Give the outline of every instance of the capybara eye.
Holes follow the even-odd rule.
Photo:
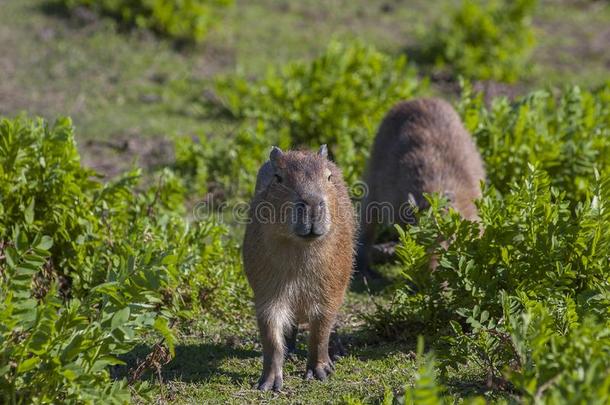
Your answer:
[[[280,175],[276,174],[275,173],[275,178],[278,183],[281,183],[283,179],[282,178]]]
[[[328,177],[328,181],[331,181],[332,174],[329,174]]]

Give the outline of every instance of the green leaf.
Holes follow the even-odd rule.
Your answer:
[[[9,267],[14,268],[18,258],[18,255],[14,248],[10,247],[6,247],[4,251],[6,260]]]
[[[91,372],[94,373],[104,370],[109,366],[114,365],[125,365],[126,363],[120,360],[110,356],[106,356],[104,357],[99,359],[95,361],[91,369]]]
[[[130,314],[130,310],[129,306],[127,306],[117,311],[116,312],[113,316],[111,322],[111,329],[113,330],[119,328],[119,327],[124,325],[129,319]]]
[[[17,372],[20,373],[25,373],[31,370],[37,366],[40,362],[40,357],[36,356],[34,356],[21,362],[17,368]]]
[[[83,334],[77,334],[73,335],[71,339],[67,345],[64,349],[61,354],[61,358],[63,363],[71,362],[82,350],[82,343],[84,339]]]
[[[154,328],[163,336],[172,356],[175,356],[175,337],[172,330],[169,328],[169,324],[167,319],[163,317],[156,317],[154,324]]]
[[[168,255],[164,257],[162,261],[162,264],[167,265],[172,265],[176,264],[177,260],[177,256],[175,255]]]
[[[33,224],[34,218],[35,199],[33,198],[32,198],[29,204],[26,209],[25,208],[24,215],[25,223],[29,225]]]
[[[39,328],[30,338],[28,347],[34,354],[41,355],[45,353],[51,337],[49,333],[51,328]]]
[[[39,242],[36,247],[38,249],[45,250],[49,250],[53,245],[53,240],[51,237],[44,235]]]
[[[40,270],[37,268],[31,268],[34,266],[27,266],[27,267],[22,265],[22,266],[17,267],[16,272],[17,275],[22,276],[31,276],[37,273]]]

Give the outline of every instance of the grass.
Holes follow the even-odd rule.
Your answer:
[[[4,0],[0,17],[0,48],[3,52],[0,68],[0,114],[11,116],[23,111],[48,117],[67,115],[74,117],[82,138],[107,139],[119,136],[133,137],[226,132],[226,123],[212,116],[198,100],[212,91],[211,79],[217,74],[241,70],[252,77],[262,74],[270,64],[281,64],[294,59],[310,57],[323,49],[331,38],[359,38],[395,55],[416,46],[418,33],[424,32],[427,25],[445,11],[450,1],[440,0],[431,5],[423,0],[390,0],[377,2],[338,0],[323,2],[316,0],[293,2],[277,0],[239,1],[204,45],[196,48],[179,48],[169,41],[157,39],[147,32],[122,32],[112,21],[91,16],[69,17],[45,0]],[[603,1],[581,2],[567,1],[543,1],[536,15],[539,43],[534,59],[535,69],[532,75],[521,87],[561,86],[568,81],[591,87],[604,81],[610,65],[610,53],[605,45],[609,38],[610,6]]]
[[[306,331],[301,331],[298,338],[297,353],[286,361],[284,368],[284,386],[281,393],[266,392],[262,393],[252,389],[262,370],[261,348],[254,322],[248,322],[239,329],[226,330],[227,325],[218,323],[193,326],[185,333],[176,349],[176,356],[162,371],[163,386],[156,383],[153,396],[155,401],[185,403],[272,403],[287,404],[334,403],[351,395],[373,403],[383,397],[385,389],[400,391],[411,379],[416,369],[415,347],[412,343],[380,342],[369,332],[361,317],[362,311],[371,310],[369,293],[350,291],[340,317],[340,339],[349,354],[336,362],[335,374],[326,382],[305,381],[303,377],[306,365]],[[141,347],[128,356],[128,364],[134,364],[136,358],[141,358],[149,352],[149,347]],[[385,295],[374,297],[377,301],[385,302]]]
[[[200,346],[186,346],[185,351],[196,350],[200,359],[207,354],[208,364],[217,361],[216,368],[212,368],[214,374],[200,380],[179,379],[168,383],[167,400],[174,400],[183,403],[250,403],[271,401],[282,404],[303,403],[301,404],[338,402],[349,395],[368,401],[376,401],[384,395],[384,387],[393,388],[398,381],[408,382],[415,369],[414,361],[398,347],[380,346],[370,349],[364,349],[344,358],[337,364],[336,373],[328,382],[306,381],[302,378],[305,362],[303,358],[288,361],[285,365],[285,387],[281,393],[262,393],[252,389],[252,384],[259,378],[261,360],[255,355],[259,352],[240,349],[227,353],[223,359],[223,351],[217,352],[213,355]]]
[[[307,331],[301,330],[298,337],[296,354],[286,360],[284,367],[284,386],[280,393],[256,391],[253,387],[262,371],[262,355],[252,308],[244,309],[249,313],[237,324],[231,320],[205,319],[183,328],[180,340],[176,347],[176,357],[162,369],[160,376],[149,372],[144,378],[153,383],[152,400],[159,403],[215,404],[271,403],[284,404],[313,404],[340,403],[354,397],[368,403],[378,403],[387,390],[399,395],[407,384],[412,383],[418,364],[415,340],[391,341],[380,340],[365,322],[363,316],[374,311],[375,305],[389,305],[391,283],[397,269],[389,264],[382,270],[388,278],[365,287],[358,279],[353,281],[338,319],[339,338],[347,353],[336,362],[334,374],[325,382],[303,380],[306,365]],[[448,396],[455,399],[468,395],[492,395],[480,382],[482,377],[474,366],[452,372],[447,379]],[[127,366],[118,373],[122,375],[150,352],[150,346],[142,345],[126,356]]]
[[[122,32],[112,21],[91,16],[69,17],[43,0],[3,0],[0,12],[0,116],[12,116],[22,111],[50,118],[67,114],[75,120],[86,161],[112,173],[112,166],[131,163],[121,153],[91,147],[96,141],[139,140],[131,153],[142,153],[142,139],[167,138],[177,134],[206,134],[219,137],[230,132],[233,124],[216,115],[200,100],[212,94],[214,76],[239,70],[254,78],[263,74],[269,65],[312,56],[324,48],[331,38],[359,38],[389,53],[398,54],[417,45],[417,37],[452,1],[440,0],[431,4],[424,0],[390,0],[375,2],[363,0],[306,0],[299,2],[284,0],[239,1],[202,47],[181,48],[166,40],[160,40],[145,32]],[[285,388],[281,394],[261,393],[251,389],[261,370],[261,353],[251,309],[244,309],[244,317],[251,320],[237,325],[231,320],[204,320],[185,329],[177,348],[177,357],[162,370],[163,384],[154,386],[153,397],[160,402],[199,403],[316,403],[337,402],[350,395],[371,402],[379,401],[385,389],[398,390],[411,380],[417,363],[413,355],[414,342],[392,343],[379,341],[361,320],[361,315],[374,310],[371,300],[387,305],[389,287],[379,288],[372,297],[356,285],[343,307],[340,331],[350,354],[338,362],[335,376],[325,383],[303,381],[305,338],[300,336],[300,353],[285,365]],[[586,87],[596,86],[607,79],[610,68],[610,4],[606,1],[546,1],[541,2],[535,17],[538,40],[532,75],[516,87],[518,91],[574,83]],[[455,373],[451,394],[460,395],[481,388],[469,383],[476,375],[476,370],[466,369]],[[143,346],[128,356],[129,364],[147,353],[147,347]],[[447,97],[446,87],[436,85],[435,91]]]

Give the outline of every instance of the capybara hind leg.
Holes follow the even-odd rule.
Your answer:
[[[347,355],[347,350],[343,343],[335,325],[332,331],[329,342],[329,355],[330,359],[334,362],[338,360],[338,359]]]
[[[296,347],[298,331],[298,326],[296,323],[292,323],[284,335],[286,344],[286,355],[289,357],[296,352]]]
[[[356,266],[356,272],[359,276],[371,279],[375,279],[380,277],[378,273],[371,268],[370,256],[370,252],[375,236],[376,225],[373,221],[373,219],[368,217],[369,215],[366,209],[363,209],[363,214],[361,220],[361,227],[362,227],[357,249]]]
[[[280,391],[283,383],[283,377],[282,370],[284,358],[284,323],[279,319],[259,317],[258,321],[263,348],[263,371],[257,385],[258,389],[264,391],[271,390]]]
[[[333,365],[329,355],[329,340],[333,322],[332,318],[326,315],[322,315],[310,320],[310,329],[308,353],[308,361],[307,366],[306,379],[315,378],[319,380],[325,380],[333,371]]]

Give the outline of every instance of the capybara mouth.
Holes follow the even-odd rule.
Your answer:
[[[317,232],[316,231],[313,226],[312,226],[309,231],[310,232],[304,233],[295,232],[295,233],[299,238],[307,240],[314,240],[324,236],[325,233],[321,233]]]

